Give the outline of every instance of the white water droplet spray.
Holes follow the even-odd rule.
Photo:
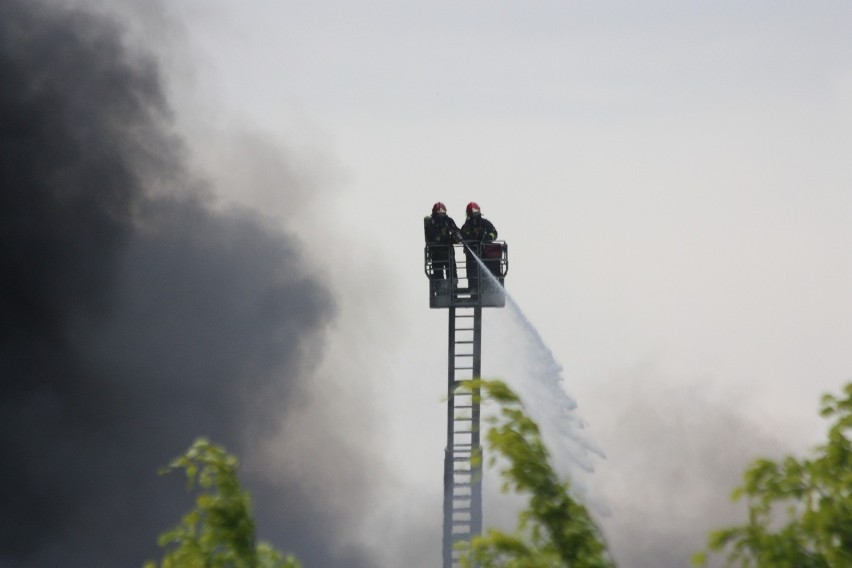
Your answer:
[[[553,465],[561,475],[570,479],[575,495],[594,508],[599,514],[608,515],[609,509],[600,498],[591,496],[582,479],[583,475],[594,471],[594,457],[605,459],[605,452],[591,440],[585,431],[587,424],[579,415],[576,400],[564,390],[563,368],[557,361],[538,331],[511,295],[501,285],[485,264],[472,251],[470,255],[479,264],[480,270],[504,295],[512,317],[517,324],[517,329],[511,330],[512,335],[520,334],[522,342],[513,337],[513,343],[523,343],[523,367],[518,376],[499,377],[518,393],[528,414],[537,422],[552,458]]]

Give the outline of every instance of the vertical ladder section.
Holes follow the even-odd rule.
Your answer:
[[[469,542],[473,536],[481,535],[482,525],[482,508],[481,487],[482,467],[480,437],[480,406],[478,400],[478,389],[474,392],[460,385],[461,381],[480,377],[481,365],[481,307],[454,307],[449,309],[447,445],[445,449],[444,484],[443,568],[460,567],[460,552],[454,550],[455,544],[462,541]]]

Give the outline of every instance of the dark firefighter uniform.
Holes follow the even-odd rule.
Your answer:
[[[439,202],[433,206],[431,215],[424,218],[424,233],[429,255],[432,261],[433,271],[431,277],[435,279],[445,279],[445,273],[447,278],[455,278],[456,269],[452,244],[460,240],[460,232],[454,220],[446,214],[446,208],[443,203]]]
[[[471,202],[466,209],[467,219],[461,229],[462,239],[469,245],[465,247],[466,263],[466,269],[469,288],[473,290],[478,289],[479,264],[471,253],[470,249],[479,256],[483,258],[484,244],[496,240],[498,233],[493,224],[482,216],[478,204]],[[500,260],[484,260],[484,263],[495,276],[499,276]]]

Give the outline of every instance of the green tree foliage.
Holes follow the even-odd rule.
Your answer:
[[[852,446],[849,435],[852,430],[852,382],[844,388],[845,399],[827,395],[822,398],[821,416],[835,419],[829,430],[827,444],[816,447],[811,458],[799,460],[789,456],[777,463],[763,458],[756,461],[745,472],[743,485],[735,489],[733,500],[747,499],[748,523],[715,531],[708,537],[708,550],[694,555],[695,566],[706,566],[709,552],[726,553],[727,566],[766,568],[829,568],[852,567]]]
[[[195,441],[185,454],[175,459],[162,473],[166,473],[181,469],[185,471],[189,491],[199,489],[194,508],[187,513],[176,527],[160,535],[158,543],[166,551],[159,564],[152,562],[145,563],[145,568],[243,568],[299,568],[300,564],[291,556],[284,556],[265,543],[256,543],[254,522],[251,512],[250,494],[243,490],[237,475],[238,459],[221,448],[202,438]]]
[[[602,568],[614,566],[606,554],[606,548],[600,533],[585,507],[570,496],[568,482],[561,480],[551,465],[548,451],[541,437],[538,425],[527,415],[518,396],[503,381],[468,381],[469,388],[480,390],[483,399],[495,401],[501,406],[498,415],[489,419],[490,427],[487,434],[487,447],[493,452],[488,464],[493,465],[498,454],[509,463],[501,472],[504,482],[502,488],[504,492],[512,491],[529,496],[529,505],[519,514],[519,527],[513,535],[493,529],[488,530],[486,534],[472,539],[468,556],[462,560],[466,567],[477,565],[490,568],[547,568],[551,567]]]

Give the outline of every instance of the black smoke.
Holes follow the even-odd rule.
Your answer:
[[[248,211],[214,212],[200,183],[190,179],[180,161],[185,149],[171,131],[170,113],[155,61],[126,47],[120,27],[103,16],[28,0],[3,0],[0,9],[0,397],[0,566],[136,566],[157,555],[156,534],[175,523],[189,502],[181,478],[158,478],[156,469],[184,450],[198,435],[206,435],[237,453],[273,431],[321,348],[324,331],[336,312],[331,295],[300,252],[299,242]],[[264,518],[277,518],[283,527],[317,527],[316,533],[287,536],[267,528],[268,538],[311,559],[311,565],[357,565],[359,561],[334,557],[335,520],[317,510],[305,495],[283,504],[272,497],[299,493],[261,483],[257,503],[271,503]]]

